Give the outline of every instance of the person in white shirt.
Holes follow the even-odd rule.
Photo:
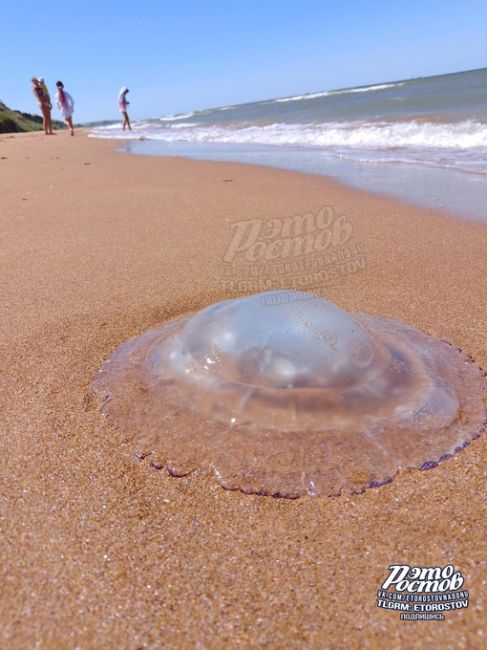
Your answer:
[[[56,103],[66,124],[68,127],[72,136],[74,135],[74,129],[72,119],[72,115],[74,111],[74,102],[72,96],[68,92],[64,90],[64,84],[59,80],[56,84],[57,88],[57,92]]]

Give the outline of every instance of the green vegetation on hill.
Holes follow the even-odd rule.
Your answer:
[[[0,133],[22,132],[42,130],[42,117],[40,116],[9,109],[4,103],[0,101]],[[53,120],[53,129],[62,128],[63,126],[62,122],[56,121]]]

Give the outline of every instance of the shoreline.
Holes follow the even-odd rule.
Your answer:
[[[192,160],[230,162],[259,166],[321,176],[354,189],[396,200],[421,208],[432,209],[447,214],[487,224],[487,213],[484,208],[487,203],[487,183],[483,175],[451,168],[409,162],[362,162],[331,156],[326,150],[302,147],[282,146],[239,145],[210,143],[167,142],[148,139],[118,138],[99,138],[121,143],[117,150],[125,153],[166,157],[184,157]],[[88,137],[98,138],[91,132]]]
[[[75,133],[91,140],[111,143],[115,153],[171,159],[178,158],[202,162],[245,165],[266,170],[286,171],[297,174],[322,178],[341,187],[345,190],[359,191],[364,194],[391,201],[420,210],[425,210],[441,216],[479,224],[487,224],[487,215],[476,216],[450,211],[443,207],[424,205],[419,200],[411,199],[378,189],[372,189],[355,185],[350,180],[317,171],[309,171],[296,167],[280,166],[273,163],[264,163],[228,158],[224,156],[220,158],[214,158],[202,156],[196,156],[189,153],[167,154],[130,151],[131,145],[162,144],[157,141],[133,139],[129,138],[109,138],[93,136],[93,131],[91,127],[78,127]],[[387,167],[404,166],[408,168],[413,168],[418,172],[434,170],[440,174],[452,174],[478,179],[478,175],[462,170],[446,169],[417,165],[411,162],[399,163],[388,162],[379,164]],[[44,135],[39,132],[25,132],[23,133],[14,133],[0,134],[0,143],[3,135],[6,139]],[[66,129],[60,129],[55,135],[63,134]],[[123,145],[129,150],[124,152]],[[294,151],[289,146],[289,152]],[[302,148],[304,152],[310,151]]]
[[[347,187],[323,177],[251,165],[144,156],[121,156],[113,145],[78,132],[74,138],[63,132],[51,139],[39,134],[0,135],[0,247],[2,263],[0,442],[3,459],[0,558],[7,572],[0,609],[0,638],[6,647],[142,647],[176,646],[311,647],[370,644],[418,648],[456,643],[475,648],[486,631],[484,612],[487,595],[483,569],[487,560],[483,528],[487,438],[485,434],[460,453],[429,471],[401,471],[391,484],[351,497],[281,500],[226,491],[204,472],[177,479],[134,457],[134,450],[101,417],[91,383],[102,363],[119,344],[161,322],[228,297],[228,274],[242,268],[262,279],[287,273],[346,309],[407,321],[469,353],[486,369],[487,279],[485,275],[486,225]],[[390,565],[398,561],[421,567],[453,564],[462,572],[472,600],[468,609],[447,613],[447,625],[429,621],[417,635],[393,612],[379,609],[374,601]],[[328,205],[333,209],[331,223],[339,225],[334,259],[321,259],[314,247],[305,257],[311,268],[289,270],[267,267],[266,248],[248,245],[272,240],[264,236],[271,219],[282,231],[288,217],[316,215]],[[341,269],[338,250],[348,259],[365,259],[365,265]],[[318,271],[333,268],[335,272],[319,283]],[[234,243],[239,228],[247,236]]]

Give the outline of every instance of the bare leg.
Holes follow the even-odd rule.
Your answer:
[[[45,107],[47,108],[47,123],[48,133],[49,135],[53,135],[52,124],[51,114],[51,110],[49,107]]]
[[[67,117],[65,120],[67,126],[70,130],[71,136],[75,135],[74,134],[74,129],[72,121],[72,117],[70,116],[71,117]]]
[[[132,131],[129,118],[127,112],[123,112],[124,119],[123,122],[123,129],[125,132],[126,125],[130,131],[131,129]]]
[[[47,111],[47,107],[45,107],[42,103],[40,106],[43,118],[43,126],[45,134],[46,135],[48,135],[48,130]]]

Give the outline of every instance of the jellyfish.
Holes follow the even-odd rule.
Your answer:
[[[486,373],[466,354],[444,340],[436,339],[411,325],[395,320],[348,312],[321,297],[297,291],[271,291],[216,303],[199,311],[170,320],[122,344],[100,369],[93,385],[101,398],[101,413],[132,442],[138,456],[151,455],[153,468],[166,468],[174,477],[209,470],[223,487],[249,493],[294,498],[305,495],[337,496],[344,493],[356,493],[391,482],[400,470],[408,468],[429,469],[460,451],[481,434],[486,424]]]

